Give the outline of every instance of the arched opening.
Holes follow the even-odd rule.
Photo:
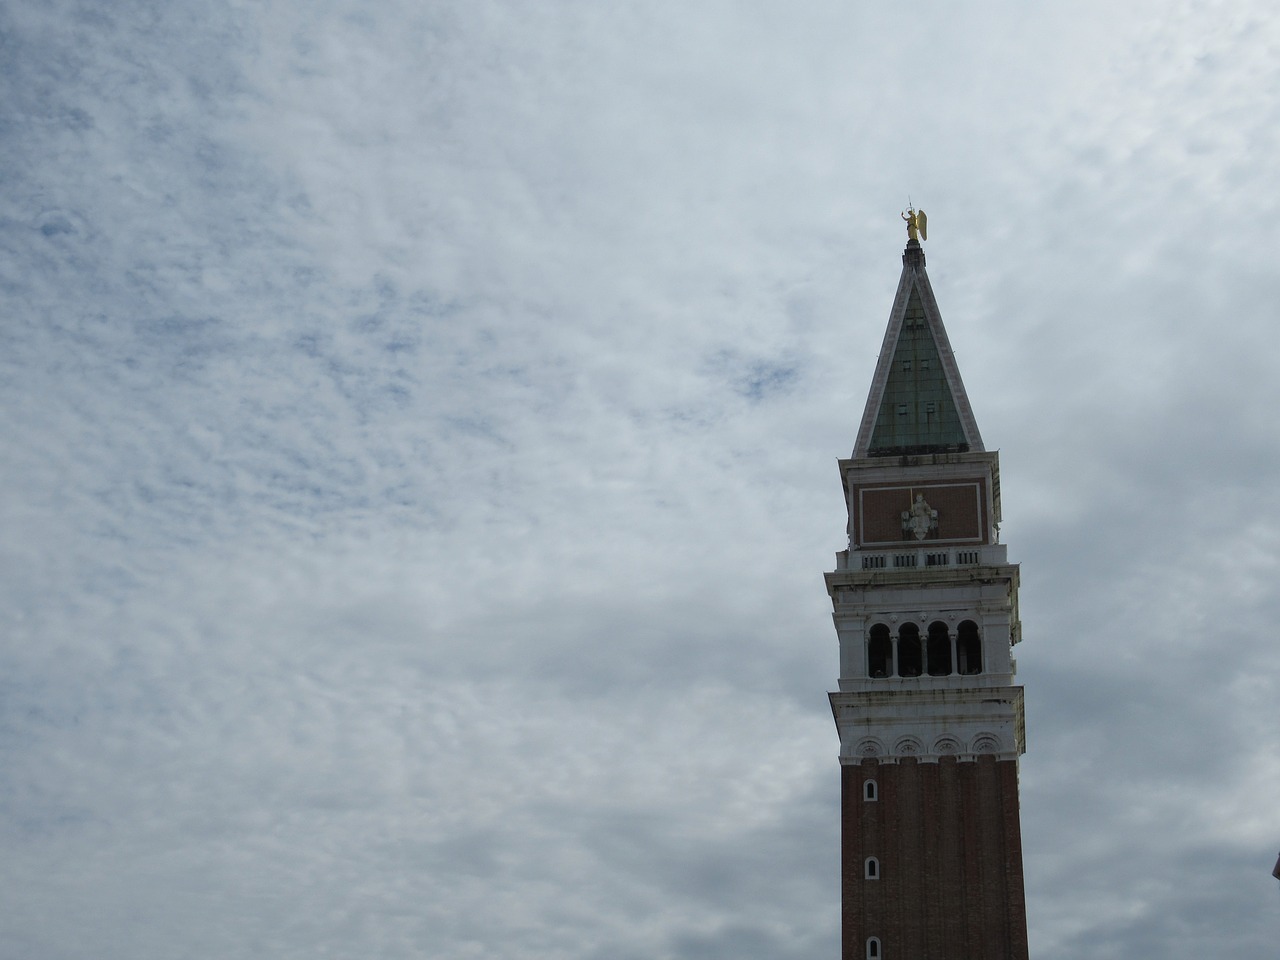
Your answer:
[[[958,673],[965,675],[974,675],[982,672],[982,655],[981,642],[977,625],[973,621],[967,620],[960,623],[957,629],[957,649]]]
[[[946,624],[940,621],[935,621],[929,625],[927,640],[927,657],[928,675],[933,676],[946,676],[951,674],[952,670],[951,642]]]
[[[892,668],[892,647],[889,628],[884,624],[876,624],[870,629],[868,648],[868,676],[872,678],[882,678],[890,675]]]
[[[898,675],[904,677],[919,677],[923,671],[923,661],[920,631],[918,625],[909,622],[901,624],[898,634]]]
[[[867,960],[882,960],[881,946],[878,937],[869,937],[866,942],[866,956]]]
[[[880,874],[878,860],[874,857],[867,857],[864,863],[864,878],[868,880],[879,880]]]
[[[864,782],[863,792],[864,790],[864,801],[873,802],[878,800],[878,783],[874,780],[869,779]]]

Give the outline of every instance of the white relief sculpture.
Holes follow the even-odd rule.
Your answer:
[[[931,530],[937,528],[938,518],[938,511],[931,508],[924,498],[922,494],[917,494],[911,508],[901,514],[904,531],[913,534],[916,540],[923,540]]]

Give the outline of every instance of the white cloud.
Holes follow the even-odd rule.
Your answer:
[[[406,4],[94,5],[69,2],[4,12],[5,191],[0,192],[0,396],[5,404],[0,715],[3,940],[25,957],[120,956],[800,957],[837,949],[837,749],[824,695],[838,668],[821,578],[844,534],[835,458],[848,454],[893,293],[906,195],[930,211],[929,268],[986,441],[1003,452],[1004,538],[1023,567],[1021,672],[1029,708],[1023,820],[1033,954],[1045,958],[1272,956],[1266,878],[1276,844],[1275,623],[1275,378],[1270,375],[1277,31],[1260,4],[897,8],[472,3],[449,11]]]

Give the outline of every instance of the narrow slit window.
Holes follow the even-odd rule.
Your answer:
[[[868,880],[877,880],[881,877],[877,858],[870,857],[865,859],[864,868],[864,878]]]
[[[869,802],[873,802],[878,801],[878,785],[876,781],[869,779],[864,782],[863,792],[864,794],[864,801]]]
[[[881,944],[877,937],[869,937],[866,942],[866,956],[867,960],[882,960]]]

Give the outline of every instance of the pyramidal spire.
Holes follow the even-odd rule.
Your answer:
[[[925,268],[924,252],[917,235],[924,234],[924,213],[911,210],[907,219],[909,239],[903,255],[903,269],[853,452],[854,458],[912,455],[985,450]]]

